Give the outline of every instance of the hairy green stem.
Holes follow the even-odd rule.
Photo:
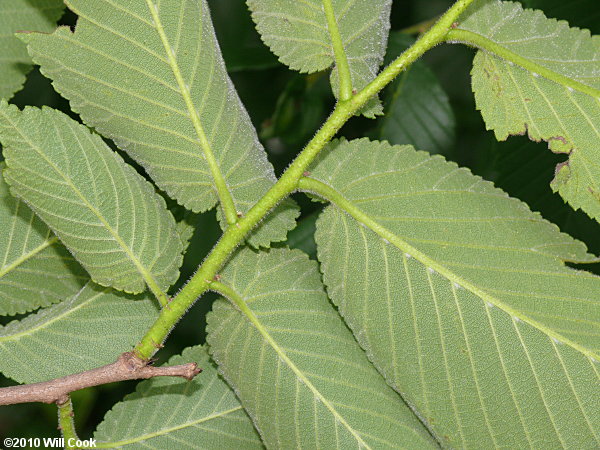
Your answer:
[[[343,102],[350,99],[353,95],[352,90],[353,90],[350,70],[347,58],[332,4],[331,0],[322,0],[323,8],[327,21],[328,28],[333,48],[339,79],[339,100]]]
[[[362,90],[347,101],[340,101],[331,115],[314,137],[267,193],[251,208],[249,212],[234,225],[229,227],[195,274],[169,304],[161,310],[159,317],[134,349],[135,354],[145,360],[151,358],[166,338],[171,330],[199,296],[209,289],[214,277],[245,237],[278,203],[297,189],[299,180],[304,176],[307,169],[317,155],[354,113],[364,106],[368,100],[379,92],[400,73],[427,51],[444,40],[452,25],[458,17],[474,0],[459,0],[446,12],[434,26],[393,62],[379,75]]]
[[[64,439],[65,449],[76,449],[77,447],[68,444],[70,442],[74,442],[78,441],[78,437],[75,428],[73,416],[74,415],[71,398],[68,396],[65,402],[58,404],[58,416],[59,428]]]
[[[572,89],[596,98],[600,97],[600,90],[596,89],[556,72],[529,59],[515,53],[500,44],[497,43],[480,34],[466,30],[458,29],[453,29],[447,35],[445,40],[450,43],[460,43],[476,47],[517,65],[530,72],[538,75]]]
[[[298,180],[302,177],[307,167],[343,125],[362,104],[358,104],[357,108],[353,108],[347,103],[340,103],[327,121],[315,136],[289,167],[277,182],[235,225],[228,228],[195,274],[169,304],[162,309],[156,321],[134,350],[137,356],[143,359],[149,359],[158,349],[172,328],[199,296],[209,289],[215,275],[248,233],[282,200],[297,189]]]
[[[388,66],[371,82],[362,90],[349,101],[352,102],[365,102],[364,97],[368,99],[375,95],[384,87],[388,84],[401,72],[423,55],[427,51],[445,41],[447,34],[451,30],[454,23],[463,12],[475,0],[459,0],[439,19],[437,23],[424,34],[409,48]]]

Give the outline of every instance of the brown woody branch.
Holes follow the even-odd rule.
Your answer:
[[[61,404],[67,401],[69,393],[85,388],[119,381],[151,378],[159,376],[176,376],[191,380],[202,371],[195,362],[176,366],[154,367],[137,357],[131,352],[127,352],[120,355],[116,362],[100,367],[79,373],[43,382],[10,387],[0,388],[0,405],[34,402],[54,403]]]

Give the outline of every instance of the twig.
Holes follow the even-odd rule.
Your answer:
[[[339,102],[331,115],[311,140],[275,183],[234,226],[228,227],[196,272],[169,303],[168,308],[163,308],[155,322],[136,346],[134,351],[143,361],[151,358],[157,350],[157,344],[163,343],[173,328],[200,296],[208,290],[214,277],[244,239],[266,216],[282,200],[298,189],[298,183],[318,155],[348,120],[397,76],[430,49],[443,42],[446,38],[453,25],[474,0],[458,0],[439,20],[409,48],[388,65],[375,79],[345,102]]]
[[[74,391],[89,387],[126,380],[145,379],[161,376],[177,376],[191,380],[202,371],[195,362],[176,366],[158,367],[152,367],[129,351],[120,355],[116,362],[83,372],[44,382],[0,388],[0,405],[4,405],[33,402],[54,403],[62,404],[68,401],[68,394]]]

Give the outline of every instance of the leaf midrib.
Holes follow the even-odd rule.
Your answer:
[[[331,42],[331,46],[333,50],[336,67],[338,71],[339,81],[339,98],[342,102],[350,99],[353,95],[352,80],[344,43],[341,36],[333,5],[331,0],[322,0],[322,8],[326,18],[327,27]]]
[[[189,113],[190,119],[198,137],[202,151],[212,174],[217,190],[217,195],[220,201],[228,224],[231,225],[236,223],[237,219],[237,212],[236,207],[228,187],[204,130],[198,113],[191,96],[190,90],[186,84],[178,64],[174,51],[171,46],[167,37],[159,15],[158,6],[150,0],[145,1],[154,22],[154,26],[159,36],[168,60],[170,66],[175,78],[181,94]]]
[[[27,337],[45,328],[53,323],[66,317],[77,311],[88,304],[90,302],[95,300],[100,296],[108,293],[113,289],[106,287],[105,288],[97,292],[75,307],[70,306],[57,316],[52,317],[48,320],[43,320],[35,326],[24,331],[18,332],[0,337],[0,342],[16,340],[24,336]],[[81,294],[91,285],[91,282],[87,282],[73,297],[66,301],[70,304],[76,301]],[[54,305],[54,307],[58,308],[62,306],[66,306],[64,302]],[[0,327],[0,332],[4,330],[8,326]],[[27,316],[31,318],[35,316]],[[46,308],[43,312],[48,310]]]
[[[125,440],[100,443],[93,448],[112,448],[130,444],[150,439],[164,435],[199,424],[210,420],[217,419],[244,409],[240,406],[203,417],[197,420],[186,422],[182,424],[161,430],[153,433],[149,433]]]
[[[573,348],[578,352],[595,361],[600,360],[599,355],[536,321],[516,310],[477,286],[452,272],[445,266],[437,262],[406,242],[401,239],[394,233],[377,222],[347,199],[333,187],[314,178],[305,177],[299,180],[299,189],[321,196],[355,219],[359,225],[364,225],[384,240],[391,243],[400,251],[414,258],[426,267],[431,269],[443,276],[451,282],[472,293],[484,301],[494,306],[513,317],[522,321],[541,331],[547,336]]]
[[[13,270],[17,267],[35,256],[42,251],[58,242],[58,239],[55,235],[53,238],[47,239],[41,244],[35,248],[23,254],[12,262],[0,270],[0,278],[1,278]]]
[[[223,287],[217,291],[231,300],[256,328],[271,347],[292,371],[295,375],[331,413],[339,423],[343,425],[363,448],[368,449],[372,449],[362,438],[358,433],[335,408],[321,393],[287,355],[285,351],[277,343],[262,323],[248,306],[244,298],[236,291],[230,287],[219,283],[212,283],[213,288],[219,285]]]
[[[600,98],[600,90],[570,78],[535,62],[512,51],[482,34],[467,30],[458,28],[449,31],[446,37],[446,41],[450,43],[464,43],[473,45],[481,50],[494,54],[497,57],[515,64],[533,74],[534,73],[563,86],[595,98]]]

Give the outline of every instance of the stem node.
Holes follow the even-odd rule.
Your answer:
[[[404,52],[363,89],[354,95],[345,53],[339,32],[331,0],[323,0],[323,6],[327,19],[340,78],[340,97],[335,109],[321,128],[273,186],[269,190],[248,212],[225,231],[221,238],[195,274],[182,289],[170,305],[171,309],[163,308],[158,318],[135,348],[135,353],[143,359],[149,359],[156,351],[153,341],[163,342],[171,330],[196,300],[211,287],[214,277],[249,232],[282,200],[298,189],[298,183],[306,174],[310,165],[320,152],[350,118],[407,67],[429,50],[445,40],[452,25],[474,0],[459,0],[412,46]]]

